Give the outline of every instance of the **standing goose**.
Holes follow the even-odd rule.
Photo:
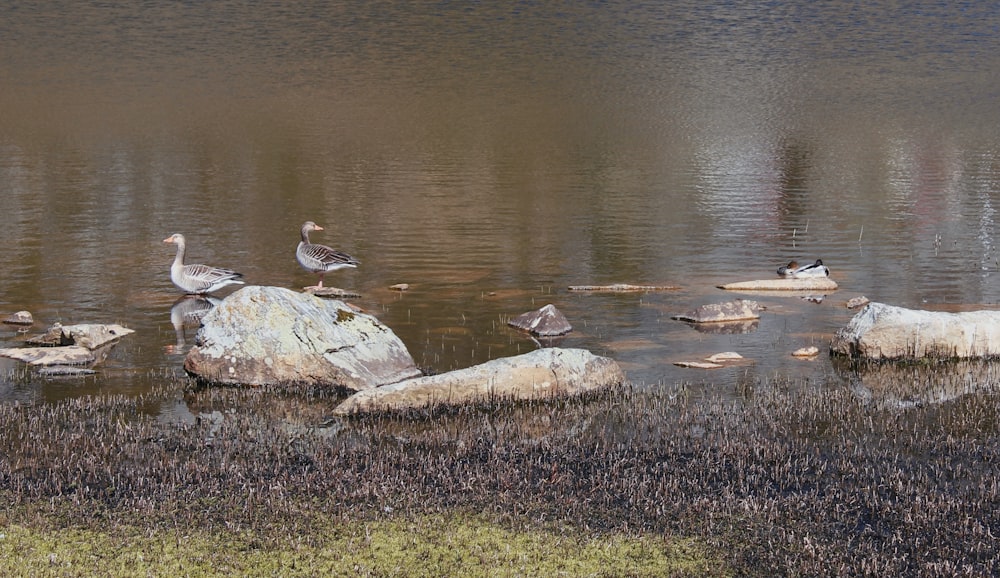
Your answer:
[[[311,231],[323,231],[323,227],[317,225],[311,221],[306,221],[301,228],[301,240],[296,249],[296,257],[301,266],[306,270],[319,275],[319,283],[314,288],[323,288],[323,278],[325,273],[347,267],[355,267],[361,263],[353,257],[324,245],[310,243],[308,236]]]
[[[208,266],[201,264],[184,264],[186,245],[185,238],[182,234],[176,233],[167,238],[162,242],[177,244],[177,252],[171,267],[171,280],[180,289],[189,294],[205,294],[213,292],[232,284],[243,284],[244,282],[238,279],[243,275],[232,270]]]

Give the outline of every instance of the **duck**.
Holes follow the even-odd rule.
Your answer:
[[[170,270],[171,281],[180,289],[188,294],[202,295],[211,293],[230,285],[245,284],[241,279],[242,274],[232,270],[200,264],[184,264],[186,248],[186,241],[183,234],[175,233],[163,240],[164,243],[177,245],[177,252]]]
[[[830,273],[829,268],[824,265],[821,259],[817,259],[814,263],[801,266],[795,260],[791,261],[785,266],[780,267],[777,271],[778,275],[787,278],[805,278],[828,277]]]
[[[325,229],[311,221],[306,221],[301,228],[301,239],[296,250],[296,257],[300,265],[309,272],[318,274],[319,278],[318,285],[306,289],[322,289],[324,276],[326,273],[347,267],[354,268],[361,264],[358,260],[347,254],[324,245],[311,243],[309,239],[309,233],[313,231],[321,231]]]

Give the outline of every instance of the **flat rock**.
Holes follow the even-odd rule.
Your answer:
[[[677,286],[667,285],[643,285],[621,284],[613,284],[609,285],[583,285],[569,286],[567,290],[577,292],[647,292],[677,290],[681,288]]]
[[[44,347],[31,347],[0,349],[0,356],[6,357],[24,362],[33,366],[58,366],[89,365],[98,361],[95,355],[89,348],[73,345],[68,346]]]
[[[375,317],[355,310],[342,301],[327,299],[278,287],[247,286],[231,294],[204,316],[193,346],[186,356],[184,367],[189,374],[209,383],[250,385],[302,385],[363,390],[418,376],[420,372],[402,341]]]
[[[932,358],[979,358],[1000,356],[1000,311],[939,312],[909,309],[873,302],[855,314],[845,327],[836,332],[830,348],[835,353],[855,358],[889,360]]]
[[[819,353],[819,349],[814,346],[810,346],[806,347],[800,348],[792,352],[792,356],[800,358],[808,358],[817,356]]]
[[[572,327],[564,315],[553,304],[548,304],[538,310],[522,314],[509,320],[508,325],[524,330],[541,337],[550,337],[563,335],[571,331]]]
[[[334,409],[334,414],[341,415],[364,411],[421,407],[438,403],[458,404],[496,396],[520,400],[542,398],[557,395],[572,395],[624,382],[625,376],[618,363],[609,358],[597,356],[588,351],[579,349],[544,348],[523,355],[493,360],[479,365],[438,375],[421,377],[356,393]]]
[[[66,325],[55,324],[44,333],[28,339],[25,343],[38,346],[63,346],[74,345],[94,350],[117,341],[122,337],[135,332],[120,325],[88,324]]]
[[[703,305],[693,310],[683,314],[672,316],[673,319],[694,323],[715,323],[759,319],[760,316],[758,312],[762,307],[755,301],[739,299],[729,302]]]
[[[717,287],[724,290],[753,291],[833,291],[838,289],[837,283],[828,277],[820,277],[816,278],[786,278],[757,280],[729,283]]]
[[[28,326],[34,324],[33,316],[29,311],[23,310],[12,314],[3,319],[2,323],[13,325],[19,325]]]
[[[79,367],[63,365],[54,365],[44,367],[38,370],[37,374],[48,377],[81,377],[96,374],[95,370],[83,367]]]
[[[350,298],[355,299],[363,297],[358,293],[334,287],[323,287],[321,288],[311,287],[304,288],[304,292],[320,297],[341,299]]]

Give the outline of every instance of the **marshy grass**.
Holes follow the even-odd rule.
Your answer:
[[[169,564],[205,559],[208,568],[232,567],[236,573],[284,573],[294,561],[314,570],[366,575],[465,573],[471,575],[677,575],[801,576],[836,575],[981,576],[1000,573],[1000,472],[1000,399],[994,392],[975,393],[942,403],[897,408],[857,396],[848,388],[776,382],[742,384],[740,399],[704,396],[687,387],[621,387],[573,398],[517,403],[496,399],[474,405],[360,415],[345,420],[329,418],[338,397],[320,393],[216,388],[197,392],[177,382],[140,397],[104,396],[44,405],[11,404],[0,407],[0,491],[8,505],[0,519],[7,535],[0,548],[20,543],[61,558],[70,554],[52,549],[76,531],[101,544],[118,544],[96,557],[142,555],[152,573],[160,572],[155,550],[170,547]],[[183,395],[197,418],[166,425],[151,416],[158,404],[174,402]]]

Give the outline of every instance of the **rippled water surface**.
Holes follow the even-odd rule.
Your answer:
[[[362,293],[356,303],[377,315],[402,338],[419,364],[440,372],[534,349],[539,344],[504,324],[509,317],[553,302],[575,327],[559,344],[614,356],[637,384],[691,382],[726,393],[747,377],[839,378],[825,351],[831,335],[851,317],[843,302],[856,295],[907,307],[992,307],[1000,298],[995,226],[1000,197],[1000,39],[1000,9],[989,3],[917,3],[904,9],[840,3],[758,4],[706,2],[470,5],[449,3],[183,3],[151,1],[124,6],[59,1],[40,8],[5,2],[0,29],[0,202],[4,242],[0,257],[0,314],[29,309],[39,330],[53,323],[118,322],[137,330],[117,347],[95,377],[60,381],[6,371],[0,399],[47,400],[102,391],[137,393],[180,370],[195,328],[174,329],[170,311],[179,295],[167,277],[173,249],[160,241],[175,231],[188,236],[189,260],[238,269],[250,283],[299,288],[315,281],[293,259],[299,226],[308,219],[327,227],[313,239],[349,252],[363,263],[358,269],[330,274],[327,283]],[[795,296],[753,296],[768,308],[747,333],[713,333],[671,319],[671,315],[738,296],[715,289],[722,282],[773,277],[779,264],[818,258],[828,264],[841,288],[818,303]],[[629,294],[571,294],[567,286],[611,283],[679,285],[679,291]],[[753,363],[706,373],[673,365],[721,351],[738,351]],[[825,352],[812,362],[792,359],[791,350],[813,344]],[[24,335],[4,325],[0,346],[18,345]],[[387,290],[395,282],[411,285],[405,294]]]

